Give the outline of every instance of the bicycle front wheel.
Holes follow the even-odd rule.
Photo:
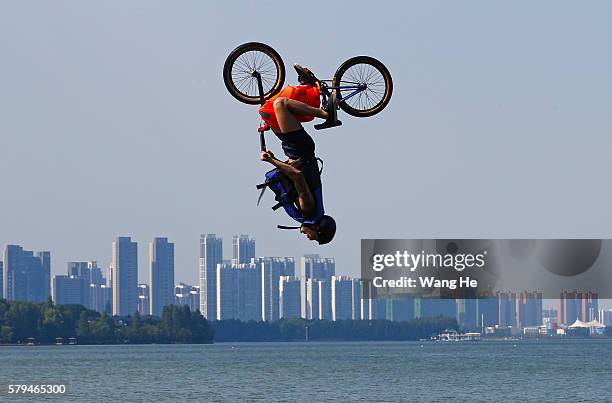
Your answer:
[[[339,67],[334,76],[333,83],[333,87],[340,87],[336,90],[339,98],[342,99],[348,97],[339,104],[340,108],[350,115],[358,117],[369,117],[378,113],[384,109],[389,102],[392,94],[393,86],[391,75],[388,70],[381,62],[374,58],[367,56],[356,56],[346,61]],[[355,86],[362,86],[366,88],[355,93]]]
[[[262,79],[264,99],[268,99],[280,91],[284,83],[285,77],[285,66],[279,54],[271,47],[262,43],[255,42],[251,42],[242,45],[233,50],[226,60],[223,69],[223,76],[225,85],[232,96],[242,102],[249,104],[260,104],[260,97],[258,83],[254,73],[259,73]]]

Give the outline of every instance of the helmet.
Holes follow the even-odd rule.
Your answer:
[[[334,237],[336,230],[336,222],[332,217],[327,215],[323,215],[317,223],[318,227],[316,230],[318,234],[318,243],[321,245],[331,242]]]
[[[332,241],[334,237],[336,230],[336,222],[332,217],[327,215],[323,215],[316,223],[317,229],[313,225],[307,224],[301,224],[317,232],[317,240],[320,245],[326,244]],[[295,230],[300,229],[302,226],[291,226],[277,225],[278,229]]]

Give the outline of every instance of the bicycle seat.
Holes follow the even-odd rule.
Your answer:
[[[298,82],[303,85],[308,85],[315,86],[318,81],[319,81],[313,73],[307,68],[299,65],[295,62],[294,67],[298,75]]]

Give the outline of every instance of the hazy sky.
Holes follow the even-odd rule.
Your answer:
[[[147,244],[154,236],[166,236],[176,243],[176,280],[196,283],[199,233],[215,232],[225,237],[224,254],[230,256],[232,234],[249,233],[257,239],[257,255],[294,256],[315,252],[337,258],[337,272],[358,275],[360,238],[451,237],[612,237],[611,135],[612,131],[612,2],[602,1],[437,2],[309,1],[298,7],[289,2],[141,1],[0,1],[0,244],[19,243],[28,249],[52,251],[53,273],[64,273],[66,261],[94,259],[107,268],[111,257],[111,239],[122,234],[139,241],[140,282],[147,280]],[[289,217],[270,211],[270,194],[258,209],[255,186],[270,167],[258,160],[257,108],[239,103],[224,88],[221,69],[226,56],[235,46],[248,41],[267,42],[280,52],[288,68],[297,61],[327,79],[345,59],[363,53],[380,59],[389,67],[395,83],[392,101],[381,114],[365,120],[342,115],[343,127],[317,133],[307,124],[325,164],[323,179],[326,209],[340,225],[335,242],[321,248],[292,232],[275,230],[276,224],[291,224]],[[269,134],[268,143],[279,154],[280,144]],[[287,83],[295,83],[295,74],[289,69]]]

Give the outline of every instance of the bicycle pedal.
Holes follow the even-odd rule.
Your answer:
[[[343,123],[339,120],[335,120],[337,121],[326,121],[320,124],[315,124],[314,126],[316,130],[321,130],[334,127],[341,126],[342,124]]]

